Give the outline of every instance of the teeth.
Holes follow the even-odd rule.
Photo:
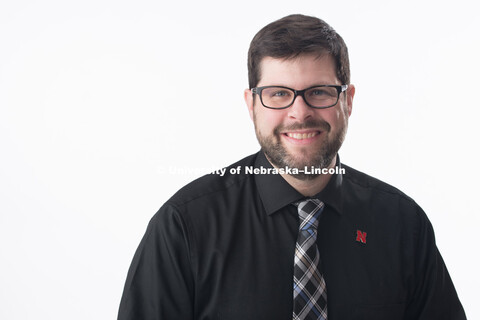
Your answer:
[[[292,138],[301,140],[302,139],[306,139],[311,138],[317,135],[319,133],[315,132],[311,132],[313,133],[287,133],[287,136]]]

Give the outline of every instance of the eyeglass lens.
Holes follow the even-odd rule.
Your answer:
[[[293,102],[295,95],[294,91],[286,88],[276,87],[271,87],[262,89],[262,95],[261,97],[264,105],[271,108],[285,108]],[[334,87],[313,87],[304,92],[304,97],[307,103],[315,107],[326,107],[336,104],[338,97],[338,90]]]

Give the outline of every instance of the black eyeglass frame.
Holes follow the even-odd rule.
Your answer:
[[[250,88],[253,94],[258,94],[260,98],[262,105],[266,108],[278,110],[289,108],[294,103],[297,96],[301,96],[306,104],[310,107],[316,109],[324,109],[329,108],[335,106],[338,102],[340,94],[348,89],[348,84],[342,85],[318,85],[314,86],[301,90],[296,90],[288,87],[282,86],[266,86]],[[262,97],[262,91],[268,88],[281,88],[290,90],[294,92],[294,96],[292,102],[288,105],[284,107],[278,108],[270,107],[264,104]],[[309,90],[315,88],[319,87],[334,87],[337,91],[337,97],[336,101],[332,105],[320,107],[314,106],[310,104],[304,96],[305,92]]]

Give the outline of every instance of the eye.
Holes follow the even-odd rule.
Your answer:
[[[291,92],[287,90],[283,89],[275,89],[277,90],[273,90],[270,94],[271,97],[286,97],[292,94],[291,93]]]
[[[333,87],[315,87],[317,88],[313,88],[306,93],[310,99],[321,99],[335,97],[337,96],[337,92],[335,88]]]
[[[311,95],[316,96],[321,96],[326,94],[328,93],[324,90],[320,89],[314,89],[313,91],[312,89]]]

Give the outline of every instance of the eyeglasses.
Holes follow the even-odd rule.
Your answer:
[[[328,108],[336,105],[339,99],[339,95],[347,89],[349,85],[318,85],[320,86],[315,86],[302,90],[295,90],[287,87],[279,86],[270,86],[256,87],[251,89],[252,93],[260,95],[260,101],[264,107],[272,109],[284,109],[290,107],[294,102],[297,96],[301,96],[309,107],[320,109]]]

